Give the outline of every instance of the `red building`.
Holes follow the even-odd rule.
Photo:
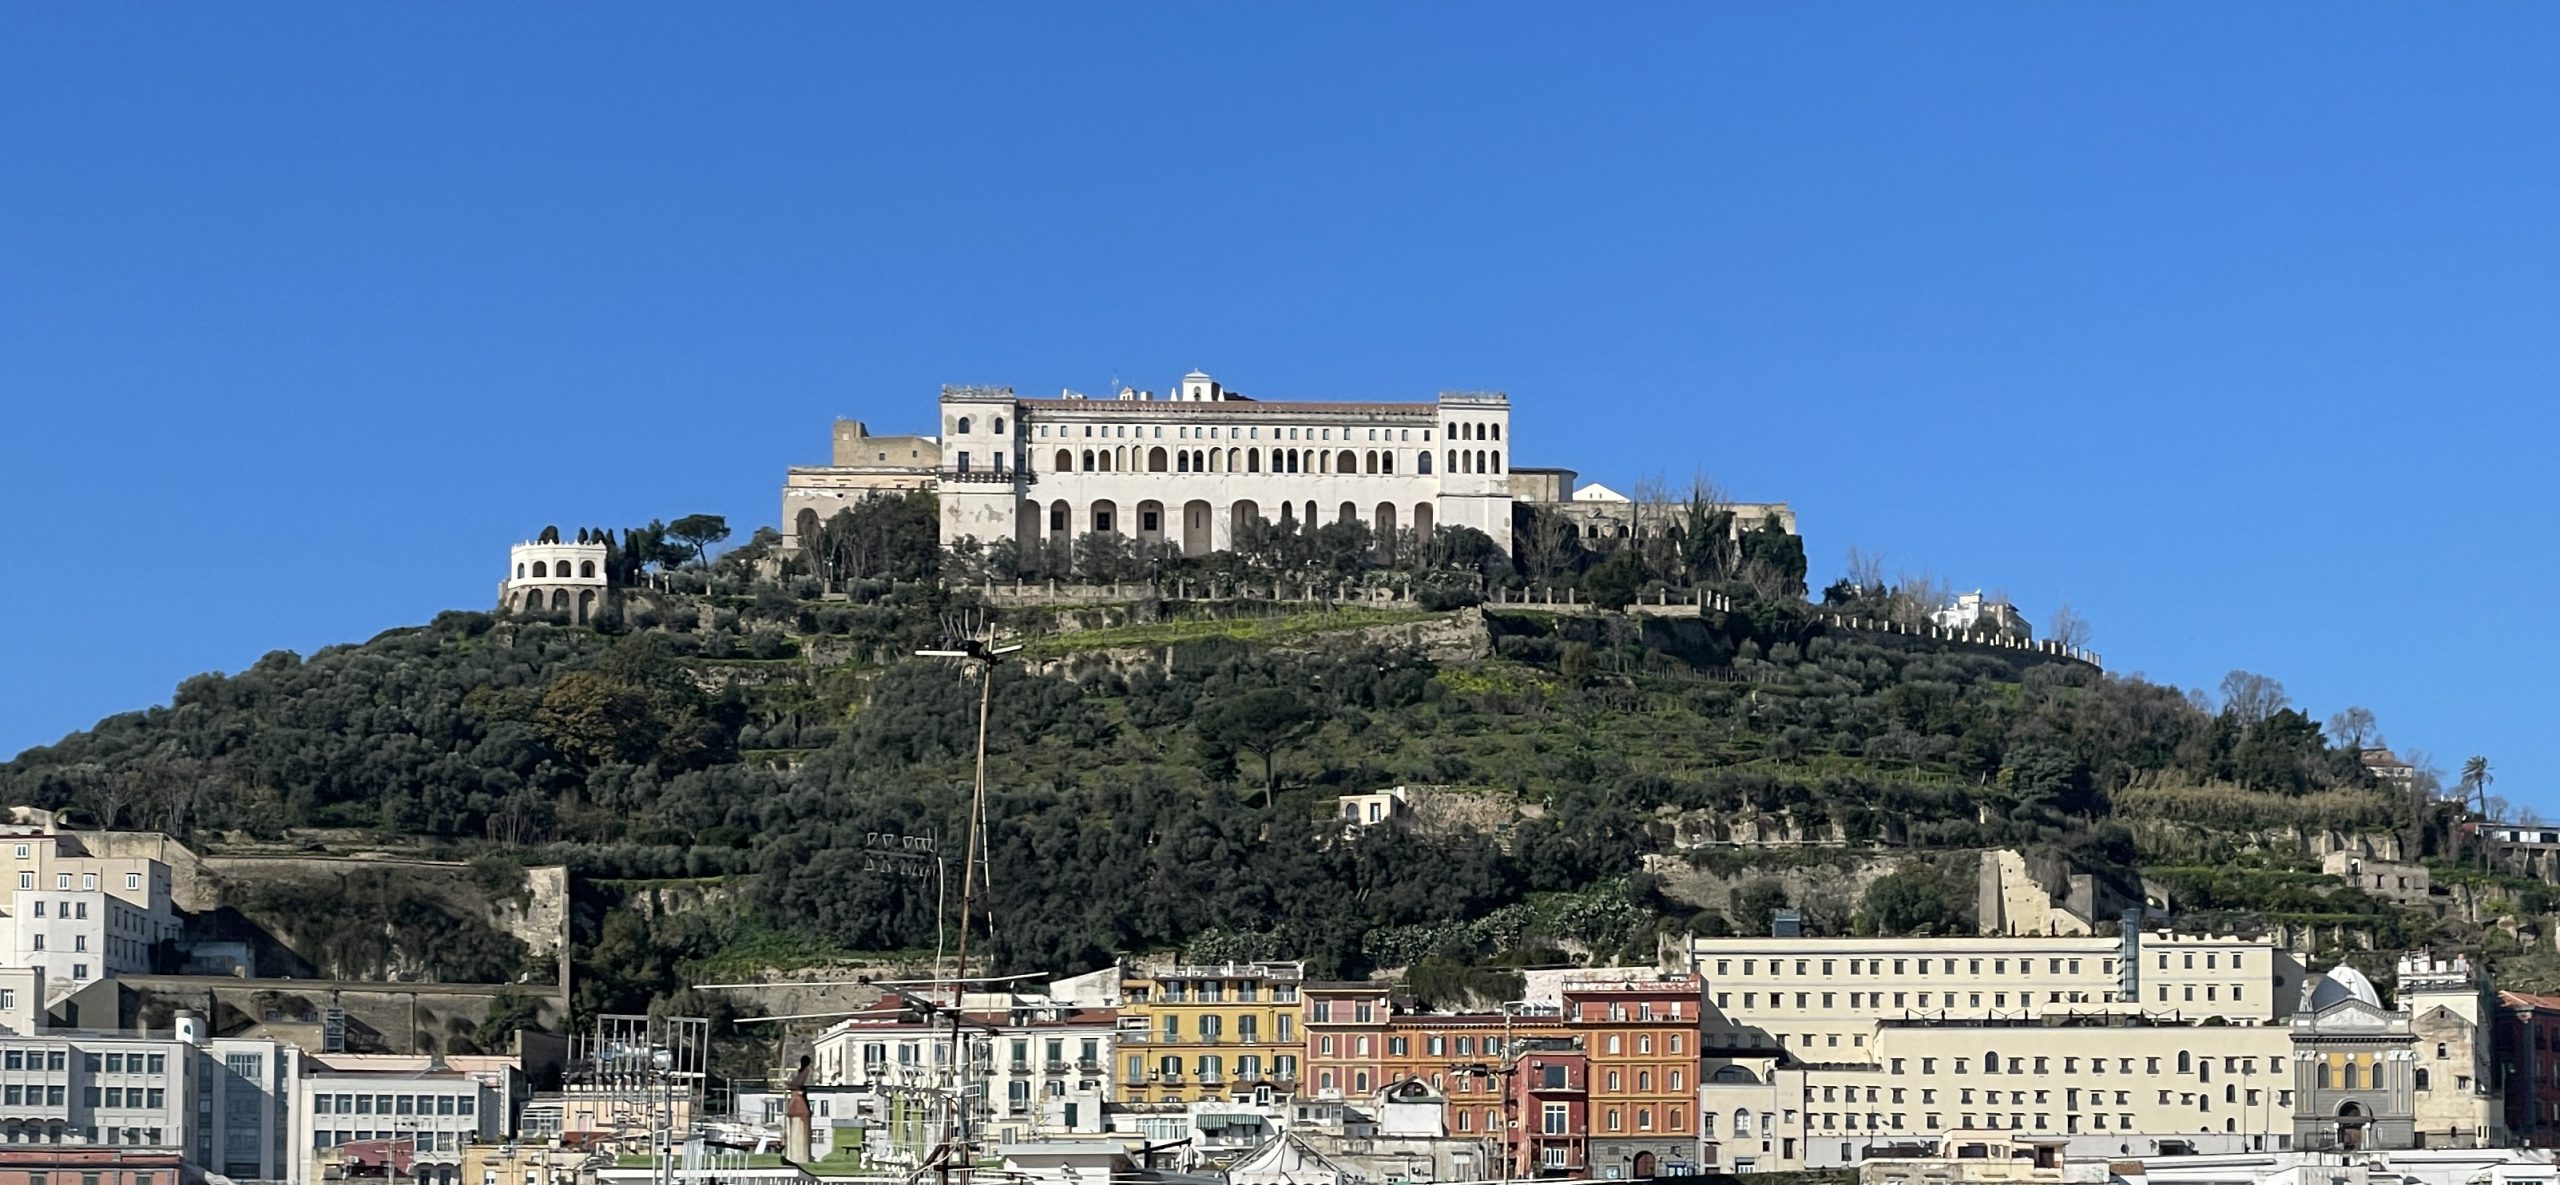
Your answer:
[[[2500,1019],[2495,1037],[2509,1129],[2514,1142],[2527,1147],[2560,1147],[2560,997],[2502,991],[2498,993]]]
[[[0,1185],[151,1185],[180,1185],[183,1161],[177,1151],[92,1146],[43,1145],[0,1145]]]
[[[1634,1180],[1691,1173],[1702,1158],[1697,1115],[1702,1058],[1703,984],[1696,976],[1671,976],[1657,979],[1568,981],[1562,991],[1566,1019],[1583,1040],[1590,1060],[1589,1176]]]
[[[1520,1050],[1511,1075],[1513,1125],[1508,1138],[1509,1177],[1584,1177],[1589,1163],[1589,1058],[1581,1038],[1534,1038]]]

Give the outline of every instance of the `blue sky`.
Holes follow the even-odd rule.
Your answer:
[[[2036,620],[2070,600],[2116,669],[2207,687],[2235,666],[2274,675],[2315,715],[2363,703],[2403,749],[2491,757],[2502,794],[2553,813],[2560,741],[2541,717],[2555,650],[2536,595],[2552,583],[2550,462],[2560,345],[2560,99],[2548,69],[2560,8],[2483,5],[1347,6],[15,5],[0,11],[0,497],[23,530],[0,572],[0,754],[164,698],[179,679],[492,603],[507,544],[549,523],[618,525],[700,511],[771,523],[783,466],[824,460],[830,417],[922,431],[939,383],[1162,387],[1195,365],[1266,397],[1423,398],[1444,387],[1509,390],[1521,464],[1562,464],[1612,484],[1706,469],[1739,497],[1793,502],[1822,582],[1852,545],[1958,584],[2007,588]]]

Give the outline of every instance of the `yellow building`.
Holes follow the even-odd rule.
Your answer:
[[[1121,1101],[1131,1103],[1178,1102],[1285,1095],[1298,1091],[1303,1038],[1299,1028],[1304,965],[1293,961],[1169,967],[1153,973],[1123,968],[1118,1045],[1122,1062]]]

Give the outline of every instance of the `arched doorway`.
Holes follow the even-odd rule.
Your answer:
[[[1655,1158],[1653,1153],[1647,1151],[1638,1153],[1634,1158],[1630,1175],[1637,1179],[1645,1179],[1655,1176]]]
[[[1144,500],[1137,504],[1136,536],[1142,541],[1149,543],[1161,543],[1165,537],[1162,503],[1154,500]]]
[[[1205,555],[1211,550],[1212,506],[1204,500],[1194,500],[1186,503],[1183,512],[1182,543],[1183,554],[1187,556]]]
[[[2369,1117],[2359,1102],[2349,1101],[2341,1105],[2338,1112],[2339,1146],[2341,1150],[2352,1151],[2360,1150],[2365,1142],[2365,1130]]]
[[[1261,521],[1262,517],[1258,505],[1250,500],[1241,500],[1231,504],[1230,540],[1234,540],[1242,537],[1251,524]]]
[[[795,515],[795,546],[809,547],[820,530],[820,517],[814,509],[804,508]]]
[[[578,624],[587,624],[592,620],[596,597],[596,593],[591,590],[581,590],[578,594],[575,619]]]

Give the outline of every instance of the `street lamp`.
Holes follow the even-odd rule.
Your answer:
[[[653,1181],[672,1185],[674,1177],[673,1162],[674,1120],[672,1102],[672,1050],[665,1046],[655,1046],[651,1051],[650,1064],[660,1084],[660,1119],[656,1163],[653,1169]]]

